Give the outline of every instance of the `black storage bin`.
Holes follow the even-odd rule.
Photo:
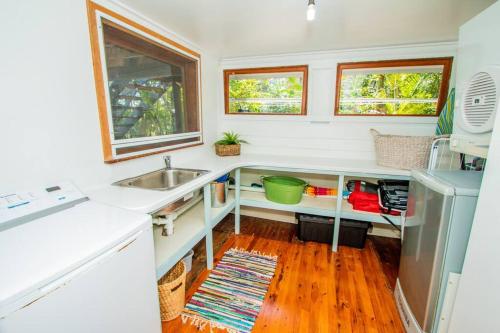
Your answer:
[[[302,241],[313,241],[323,243],[332,243],[333,239],[334,218],[328,217],[305,214],[297,214],[298,222],[298,238]]]
[[[353,220],[342,219],[340,225],[340,230],[338,244],[362,249],[365,245],[368,230],[371,226],[371,223]]]
[[[297,214],[298,222],[298,238],[303,241],[312,241],[331,244],[333,240],[334,218],[328,217],[305,214]],[[338,244],[357,248],[364,248],[368,229],[372,225],[369,223],[352,220],[342,219],[340,225],[339,239]]]

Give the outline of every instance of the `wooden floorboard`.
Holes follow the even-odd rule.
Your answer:
[[[376,247],[383,248],[384,240],[369,238],[363,250],[340,246],[337,253],[332,253],[330,245],[311,242],[302,243],[296,239],[296,225],[253,218],[242,218],[241,235],[234,235],[234,223],[231,215],[214,229],[215,265],[219,261],[225,251],[230,248],[235,247],[278,255],[277,269],[252,332],[375,332],[400,333],[404,332],[392,294],[391,264],[394,260],[389,253],[379,255]],[[204,245],[202,241],[195,249],[195,258],[193,264],[192,282],[186,294],[188,300],[210,273],[204,269]],[[189,323],[183,324],[180,317],[163,325],[163,333],[192,332],[201,332]],[[207,326],[202,332],[211,332]],[[213,332],[224,332],[215,328]]]
[[[376,236],[369,236],[370,244],[374,249],[382,265],[383,270],[390,285],[393,289],[395,286],[398,273],[401,249],[401,243],[400,239]]]

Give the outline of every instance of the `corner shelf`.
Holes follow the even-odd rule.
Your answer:
[[[389,224],[380,214],[354,210],[350,204],[344,199],[340,200],[336,197],[313,197],[305,195],[300,203],[293,205],[275,203],[267,200],[262,189],[251,188],[245,191],[245,186],[240,186],[240,171],[238,167],[235,171],[235,182],[234,189],[230,189],[226,205],[218,208],[211,208],[210,184],[205,184],[203,188],[205,199],[201,201],[178,217],[174,222],[174,234],[170,236],[162,236],[162,226],[154,226],[153,231],[155,247],[155,262],[157,278],[159,279],[167,272],[192,248],[205,237],[206,241],[207,269],[213,269],[213,248],[212,229],[231,211],[235,210],[235,231],[238,235],[240,228],[240,206],[244,206],[332,217],[336,217],[335,224],[334,240],[332,244],[332,250],[336,252],[340,218],[351,219],[368,222]],[[339,184],[344,184],[344,178],[348,173],[325,172],[321,173],[339,176]],[[388,216],[395,224],[400,225],[400,218],[396,216]],[[299,171],[291,168],[291,172]],[[239,191],[239,198],[235,195]],[[362,176],[375,176],[365,174]],[[314,173],[310,169],[308,173]],[[398,176],[402,179],[406,177]]]

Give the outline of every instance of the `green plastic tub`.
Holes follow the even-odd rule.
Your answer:
[[[282,204],[295,204],[299,203],[302,199],[304,189],[307,184],[306,182],[300,179],[292,177],[284,176],[271,176],[265,177],[262,180],[265,190],[266,198],[271,201]]]

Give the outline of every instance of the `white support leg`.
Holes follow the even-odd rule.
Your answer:
[[[206,253],[207,269],[213,269],[213,247],[212,230],[211,223],[212,225],[211,206],[211,199],[210,184],[204,185],[204,211],[205,229]]]
[[[235,214],[234,212],[235,218],[235,234],[240,234],[240,170],[239,168],[235,170]]]
[[[342,207],[343,194],[344,182],[344,175],[340,173],[338,181],[337,197],[336,210],[334,222],[334,230],[333,234],[332,251],[337,253],[340,227],[340,218]]]

